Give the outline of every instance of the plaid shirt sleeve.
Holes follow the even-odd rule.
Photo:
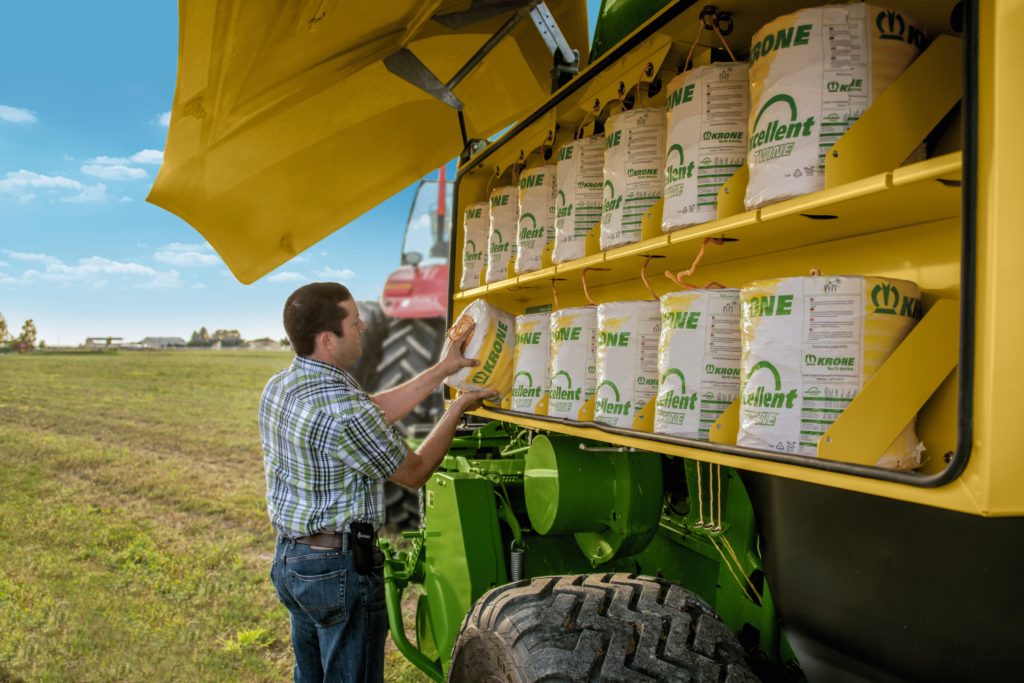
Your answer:
[[[360,393],[347,415],[336,416],[337,426],[337,447],[335,451],[339,460],[345,465],[371,478],[381,480],[389,478],[399,467],[408,453],[408,448],[402,436],[394,426],[387,421],[382,410],[366,395]]]

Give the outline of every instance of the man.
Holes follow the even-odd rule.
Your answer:
[[[400,386],[369,397],[345,370],[361,356],[361,334],[366,329],[348,289],[337,283],[313,283],[297,289],[285,302],[284,326],[296,356],[290,367],[271,377],[262,394],[259,418],[266,476],[268,514],[279,535],[270,575],[280,600],[290,610],[295,681],[382,681],[387,622],[381,569],[374,535],[384,521],[383,481],[387,479],[411,488],[421,488],[447,452],[462,413],[479,407],[483,399],[497,396],[490,390],[459,395],[417,451],[410,451],[394,424],[426,398],[447,375],[478,362],[464,358],[462,350],[470,332],[455,340],[447,354],[436,365]]]

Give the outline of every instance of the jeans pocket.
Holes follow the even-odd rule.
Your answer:
[[[340,569],[322,574],[306,575],[293,571],[288,572],[288,587],[292,597],[297,604],[317,626],[327,627],[347,619],[346,600],[346,569]]]

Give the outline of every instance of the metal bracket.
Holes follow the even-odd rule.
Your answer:
[[[387,70],[461,113],[465,105],[453,94],[453,89],[472,72],[513,28],[525,17],[529,16],[554,57],[556,62],[555,73],[576,73],[579,69],[579,53],[570,47],[544,1],[530,3],[502,3],[476,9],[474,21],[477,14],[482,18],[492,16],[494,12],[507,10],[510,6],[516,8],[512,16],[503,24],[447,83],[442,82],[420,59],[407,48],[401,48],[382,60]],[[464,143],[469,143],[464,134]]]
[[[561,73],[576,74],[579,70],[579,52],[571,48],[557,24],[545,2],[541,1],[528,11],[537,30],[547,46],[555,61],[555,75]]]

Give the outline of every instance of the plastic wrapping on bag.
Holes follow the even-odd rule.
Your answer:
[[[481,285],[481,278],[487,263],[487,249],[489,233],[489,216],[488,203],[480,202],[468,206],[465,210],[463,220],[464,236],[462,270],[460,289],[468,289]]]
[[[584,418],[579,411],[594,394],[596,379],[595,354],[595,339],[597,323],[597,312],[595,307],[572,307],[550,313],[550,372],[548,416],[579,420]]]
[[[662,175],[663,167],[665,114],[663,108],[650,107],[629,110],[608,118],[605,124],[605,145],[600,246],[605,249],[636,242],[641,239],[642,221],[644,215],[662,196],[664,181]]]
[[[550,313],[534,313],[516,317],[516,327],[513,380],[511,406],[513,410],[530,413],[539,413],[538,408],[548,393],[549,381],[550,347]]]
[[[445,380],[446,385],[461,391],[492,389],[504,397],[511,388],[514,357],[515,323],[513,316],[481,299],[473,302],[459,315],[448,334],[442,352],[442,357],[447,353],[453,338],[457,338],[472,324],[476,325],[464,350],[464,357],[479,360],[479,366],[464,368],[454,373]]]
[[[745,285],[741,291],[742,318],[741,400],[738,445],[816,457],[819,439],[913,328],[920,317],[920,290],[914,282],[884,278],[852,276],[830,277],[819,276],[762,280]],[[880,466],[909,470],[920,465],[921,446],[912,421],[876,464]]]
[[[554,240],[555,230],[555,186],[556,166],[551,164],[525,170],[520,177],[518,195],[519,208],[515,270],[517,274],[539,270],[542,266],[542,256],[547,245]]]
[[[749,105],[748,88],[748,66],[744,63],[717,63],[693,69],[675,77],[668,85],[668,105],[666,117],[666,142],[664,204],[662,226],[664,232],[717,219],[717,193],[722,184],[746,162],[746,128]]]
[[[661,299],[661,331],[658,368],[659,382],[654,431],[680,437],[708,441],[710,427],[737,397],[740,385],[739,369],[741,351],[739,289],[708,289],[677,292],[664,295]]]
[[[596,353],[597,379],[594,420],[613,426],[630,429],[634,427],[634,418],[648,403],[656,398],[658,389],[658,346],[661,326],[660,305],[658,301],[624,301],[600,304],[597,310],[597,349]]]
[[[509,274],[509,265],[514,262],[518,221],[518,189],[514,186],[502,186],[494,189],[489,196],[489,220],[488,257],[485,280],[488,284],[506,279]]]
[[[750,172],[745,201],[748,210],[824,188],[824,158],[829,149],[865,111],[873,99],[894,81],[918,55],[926,43],[925,31],[917,21],[903,13],[872,5],[853,3],[804,9],[775,19],[753,35],[750,57],[750,113],[748,131],[748,164]]]
[[[604,152],[604,136],[596,135],[577,140],[560,148],[558,155],[556,198],[555,243],[552,260],[555,264],[586,256],[586,238],[591,229],[601,223]]]

